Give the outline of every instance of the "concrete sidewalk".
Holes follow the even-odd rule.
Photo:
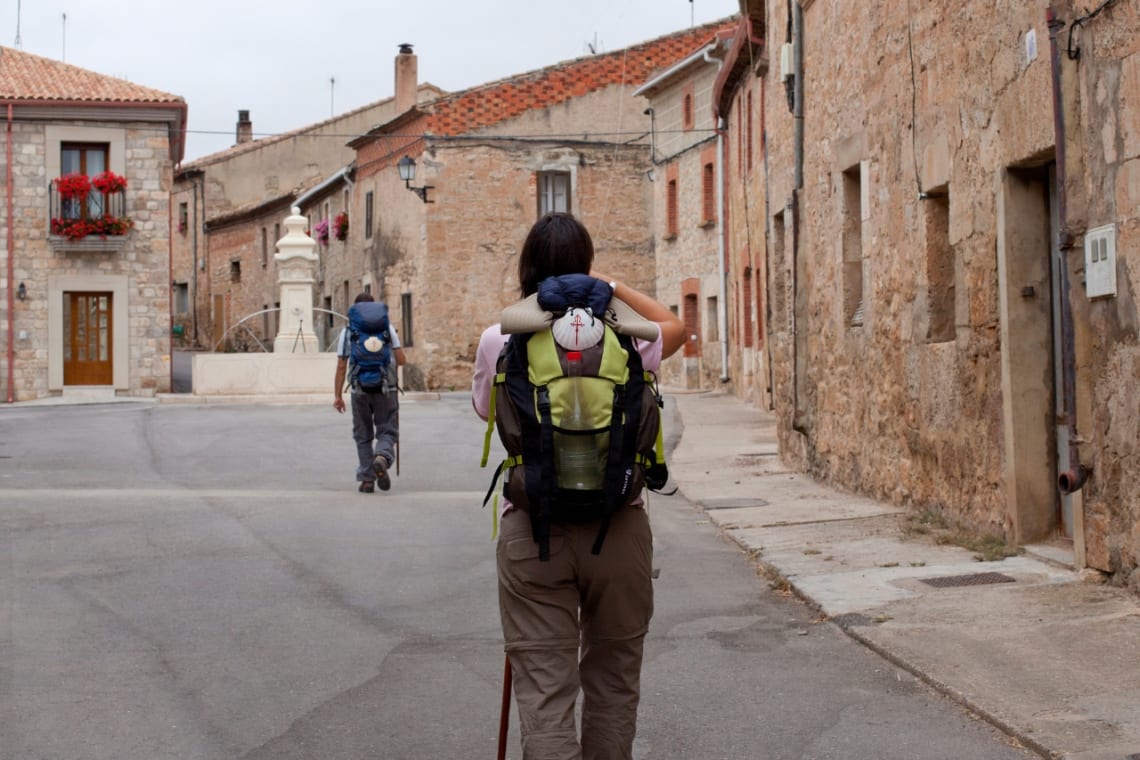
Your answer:
[[[669,469],[680,491],[768,571],[774,585],[794,591],[852,637],[921,678],[1046,757],[1086,760],[1140,760],[1140,601],[1123,590],[1081,580],[1062,552],[1041,548],[996,562],[979,562],[970,549],[936,543],[930,536],[913,533],[906,509],[842,492],[784,468],[777,457],[774,416],[725,393],[666,393],[668,404],[675,404],[683,429]]]

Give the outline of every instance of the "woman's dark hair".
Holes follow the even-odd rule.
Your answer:
[[[569,274],[589,274],[594,256],[594,249],[591,237],[584,225],[568,213],[554,212],[543,215],[533,226],[527,236],[520,255],[518,268],[521,293],[525,297],[537,292],[539,283],[548,277]]]

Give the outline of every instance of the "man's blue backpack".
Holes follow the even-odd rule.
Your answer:
[[[350,365],[350,381],[365,392],[387,391],[386,380],[392,360],[391,340],[388,308],[386,304],[379,302],[360,302],[352,305],[348,312],[348,338],[350,345],[349,359]]]

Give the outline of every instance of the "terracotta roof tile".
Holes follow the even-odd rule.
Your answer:
[[[736,16],[669,35],[613,52],[580,58],[444,96],[422,106],[428,117],[428,131],[440,136],[458,135],[506,120],[527,111],[549,107],[611,85],[625,84],[637,87],[655,73],[682,59],[720,34],[731,34],[737,24]]]
[[[100,74],[78,67],[11,48],[0,46],[0,98],[25,100],[58,101],[89,101],[93,103],[105,103],[146,102],[167,104],[184,102],[181,97],[116,78]]]

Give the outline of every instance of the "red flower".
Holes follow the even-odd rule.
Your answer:
[[[91,183],[96,189],[105,194],[110,194],[124,190],[127,186],[127,179],[110,171],[105,171],[92,178]]]
[[[98,235],[102,237],[126,235],[134,226],[133,220],[125,217],[116,217],[108,215],[91,219],[73,218],[52,218],[51,223],[51,234],[59,235],[73,241],[82,239],[90,235]]]
[[[89,193],[92,187],[91,181],[89,177],[83,174],[77,173],[71,173],[60,177],[55,182],[57,191],[62,199],[81,199],[86,197]]]
[[[343,241],[347,239],[349,224],[348,212],[341,212],[336,216],[334,220],[335,236],[338,241]]]

